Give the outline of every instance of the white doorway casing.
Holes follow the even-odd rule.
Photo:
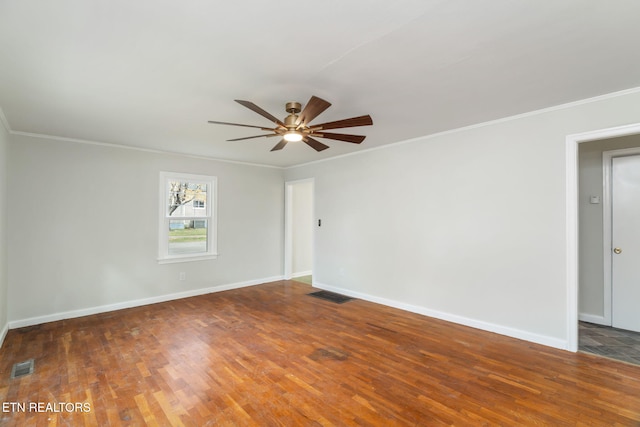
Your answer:
[[[284,257],[284,278],[287,280],[300,275],[299,266],[296,266],[296,252],[299,248],[300,241],[295,239],[302,233],[301,227],[305,227],[304,234],[308,234],[310,238],[304,239],[304,251],[309,253],[309,270],[303,272],[305,276],[312,273],[314,261],[313,259],[314,235],[313,219],[314,217],[314,180],[311,178],[302,180],[290,181],[285,182],[285,216]],[[311,205],[306,207],[308,212],[308,225],[300,225],[300,217],[297,218],[296,207],[296,197],[300,198],[300,192],[295,190],[305,188],[309,194],[305,196],[303,203]],[[302,222],[307,222],[305,218]]]
[[[578,134],[566,136],[566,248],[567,284],[566,288],[567,294],[567,350],[575,352],[578,350],[578,303],[579,281],[579,254],[578,209],[579,203],[578,180],[578,147],[580,143],[604,139],[640,134],[640,123],[588,132]]]

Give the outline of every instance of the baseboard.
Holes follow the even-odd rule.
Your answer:
[[[307,271],[294,273],[292,273],[291,277],[294,278],[302,277],[312,275],[312,271],[311,270]]]
[[[611,323],[606,321],[604,317],[604,316],[593,315],[584,313],[579,313],[578,317],[580,321],[582,321],[595,324],[607,326],[611,326]]]
[[[360,299],[434,318],[490,332],[539,344],[564,350],[568,350],[568,341],[560,339],[532,333],[513,328],[503,326],[442,312],[389,299],[377,297],[362,293],[314,282],[312,286],[322,289],[338,293]]]
[[[56,321],[80,317],[107,312],[158,303],[212,293],[252,286],[284,279],[281,275],[272,277],[241,282],[230,284],[211,287],[176,293],[141,299],[127,301],[119,303],[99,306],[76,310],[56,313],[49,315],[41,316],[18,320],[10,321],[6,329],[12,329],[30,326]]]
[[[1,332],[0,330],[0,347],[1,349],[9,329],[9,323],[7,323],[2,330]]]

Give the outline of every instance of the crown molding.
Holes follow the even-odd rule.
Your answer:
[[[324,159],[317,160],[301,164],[284,167],[284,169],[291,169],[325,162],[379,150],[388,149],[400,145],[433,139],[439,137],[508,122],[534,116],[575,107],[591,103],[633,94],[640,93],[640,87],[636,87],[580,100],[562,104],[502,118],[479,123],[436,133],[413,138],[358,151]]]
[[[124,149],[129,150],[138,151],[156,154],[161,154],[179,156],[189,158],[221,162],[248,166],[278,169],[283,169],[282,167],[255,163],[238,161],[207,156],[184,153],[171,151],[146,148],[126,145],[73,138],[56,136],[44,134],[16,131],[9,131],[10,134],[28,137],[44,139],[49,139],[63,142],[67,142],[90,145]]]
[[[17,131],[12,130],[0,106],[0,121],[9,134],[68,142],[126,149],[158,154],[165,154],[197,159],[206,160],[257,167],[285,170],[322,163],[356,155],[360,155],[374,151],[392,148],[399,145],[428,140],[444,136],[512,121],[587,104],[633,94],[640,93],[640,87],[636,87],[567,103],[510,116],[431,134],[400,141],[345,154],[288,166],[278,166],[258,163],[246,162],[200,155],[131,146],[126,145],[50,135]]]

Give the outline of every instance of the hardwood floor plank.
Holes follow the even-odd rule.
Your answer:
[[[144,419],[145,424],[150,426],[155,425],[159,425],[155,417],[150,408],[146,398],[143,394],[137,394],[134,398],[140,412]]]
[[[566,352],[358,300],[337,304],[306,296],[314,288],[294,281],[284,281],[8,331],[0,356],[0,402],[89,404],[91,412],[0,412],[0,426],[57,425],[260,426],[453,425],[561,426],[578,425],[640,425],[640,367],[581,353]],[[35,374],[9,380],[12,364],[34,357]]]

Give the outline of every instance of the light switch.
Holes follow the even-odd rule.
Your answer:
[[[601,200],[600,196],[590,196],[590,204],[599,204]]]

